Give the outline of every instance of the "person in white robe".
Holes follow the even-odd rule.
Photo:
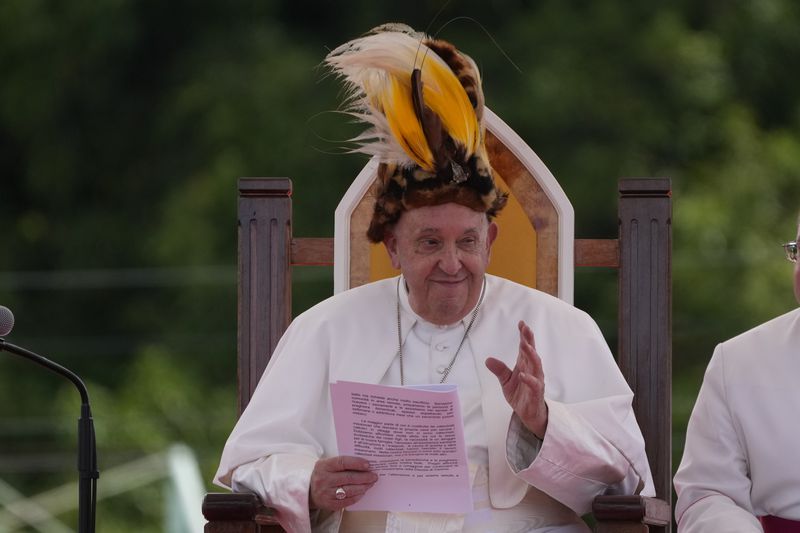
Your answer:
[[[800,531],[800,385],[800,307],[717,345],[709,364],[688,425],[683,458],[674,479],[677,495],[676,516],[681,533],[720,532]],[[784,244],[788,259],[794,263],[794,290],[796,299],[800,304],[800,266],[797,262],[797,240]]]
[[[328,56],[328,63],[351,84],[357,112],[377,130],[365,152],[382,155],[376,202],[368,237],[384,244],[401,276],[354,288],[327,299],[296,318],[281,339],[252,398],[226,443],[215,482],[234,490],[255,492],[271,508],[286,531],[433,532],[589,531],[579,516],[590,511],[593,498],[601,494],[655,494],[642,437],[631,407],[632,396],[596,324],[584,312],[539,291],[485,273],[498,228],[492,220],[506,202],[506,195],[497,189],[483,143],[481,81],[473,62],[444,41],[435,41],[394,25],[342,46]],[[379,480],[365,459],[338,454],[329,393],[329,383],[342,380],[393,385],[449,383],[458,385],[473,492],[474,512],[463,514],[347,511]],[[409,116],[396,110],[401,107],[417,118],[416,126],[408,126]],[[437,91],[450,96],[437,100]]]

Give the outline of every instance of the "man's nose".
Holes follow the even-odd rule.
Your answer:
[[[448,275],[455,275],[461,270],[462,264],[459,250],[454,246],[447,246],[442,252],[439,261],[439,268]]]

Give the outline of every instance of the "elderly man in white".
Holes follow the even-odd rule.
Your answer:
[[[383,242],[400,276],[339,293],[297,317],[281,340],[249,404],[227,442],[215,481],[238,491],[253,491],[277,511],[277,518],[288,531],[419,532],[589,531],[579,516],[589,511],[593,497],[600,494],[654,494],[642,437],[631,408],[632,395],[594,322],[584,312],[543,293],[485,273],[498,228],[492,220],[504,205],[507,196],[496,188],[483,141],[483,96],[475,63],[448,43],[416,34],[404,27],[389,26],[335,49],[326,61],[349,83],[354,112],[372,126],[364,151],[382,157],[376,203],[368,235],[373,242]],[[346,510],[379,480],[365,459],[339,455],[333,427],[329,383],[341,380],[397,385],[444,382],[458,384],[473,491],[474,512],[465,514],[358,512]]]
[[[678,497],[676,509],[679,531],[683,533],[765,532],[769,533],[800,532],[800,307],[718,345],[709,364],[689,423],[683,459],[674,480]],[[797,261],[797,240],[784,244],[788,260],[794,263],[794,292],[800,303],[800,265]]]

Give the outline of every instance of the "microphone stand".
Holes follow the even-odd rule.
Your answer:
[[[71,371],[56,363],[30,351],[7,342],[0,336],[0,351],[6,351],[32,361],[55,373],[67,378],[75,385],[81,395],[81,416],[78,421],[78,460],[79,486],[78,529],[79,533],[94,533],[95,529],[96,497],[96,485],[99,474],[97,467],[95,435],[87,389],[81,378]]]

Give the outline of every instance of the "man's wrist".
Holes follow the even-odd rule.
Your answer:
[[[523,420],[520,416],[520,420],[529,432],[531,432],[538,440],[543,441],[547,429],[548,421],[548,415],[549,411],[546,402],[543,402],[543,406],[544,416],[533,421],[529,421]]]

